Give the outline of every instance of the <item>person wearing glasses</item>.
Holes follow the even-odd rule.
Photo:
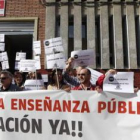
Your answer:
[[[12,85],[12,81],[13,75],[8,71],[1,71],[0,75],[1,85],[0,92],[14,91],[21,91],[21,89],[17,86],[13,84]]]
[[[92,85],[90,81],[91,77],[91,71],[89,69],[85,68],[84,68],[82,69],[81,70],[79,74],[78,74],[80,82],[80,85],[79,86],[75,86],[75,87],[71,89],[73,90],[96,90],[96,86]]]

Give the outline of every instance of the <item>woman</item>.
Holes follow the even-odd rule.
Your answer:
[[[24,88],[24,78],[22,73],[17,71],[17,72],[14,73],[14,80],[16,85],[23,90]]]
[[[50,77],[51,77],[49,84],[47,88],[49,90],[55,90],[60,89],[58,90],[63,90],[67,91],[67,92],[71,90],[70,86],[64,83],[62,72],[62,70],[58,69],[57,70],[53,70],[53,71]]]

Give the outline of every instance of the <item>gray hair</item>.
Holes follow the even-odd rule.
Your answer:
[[[12,73],[8,71],[2,71],[1,70],[0,75],[2,74],[6,75],[10,78],[12,79],[13,77]]]

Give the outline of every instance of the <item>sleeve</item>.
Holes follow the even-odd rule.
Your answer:
[[[98,79],[96,83],[96,85],[101,87],[102,89],[103,87],[103,83],[105,76],[106,75],[101,75]]]

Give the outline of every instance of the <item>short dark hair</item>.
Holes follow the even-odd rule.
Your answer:
[[[13,77],[12,73],[8,71],[2,71],[1,70],[0,75],[3,74],[7,75],[8,77],[12,79]]]

